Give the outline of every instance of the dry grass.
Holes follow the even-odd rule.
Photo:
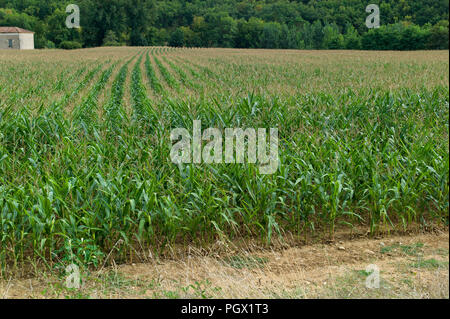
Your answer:
[[[316,244],[272,250],[265,249],[257,251],[238,248],[229,243],[217,242],[208,254],[192,247],[186,257],[174,260],[153,258],[151,262],[111,267],[84,276],[84,285],[81,290],[72,290],[64,287],[64,277],[57,278],[53,274],[25,280],[3,280],[0,285],[0,296],[7,298],[64,298],[68,297],[75,298],[449,298],[449,281],[449,243],[448,228],[435,234],[421,234],[413,236],[402,235],[376,239],[361,238],[348,241],[337,241],[331,244]],[[380,270],[380,288],[367,289],[364,283],[368,274],[364,271],[369,264],[376,264]],[[391,247],[421,247],[412,253],[404,249],[393,250],[385,249]],[[420,261],[437,260],[433,263],[416,263]],[[223,252],[219,256],[215,251]]]

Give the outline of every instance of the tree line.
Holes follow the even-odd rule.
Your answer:
[[[37,48],[69,48],[124,45],[141,46],[164,45],[194,47],[280,48],[285,49],[347,49],[392,50],[448,49],[449,37],[449,0],[371,0],[367,2],[359,0],[199,0],[75,0],[68,1],[51,0],[0,0],[0,26],[16,26],[35,31],[35,44]],[[66,5],[76,3],[80,8],[81,27],[73,29],[66,28]],[[368,14],[365,9],[370,2],[380,7],[381,28],[368,29],[365,23]]]

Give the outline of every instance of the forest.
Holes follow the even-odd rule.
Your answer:
[[[212,47],[303,49],[341,49],[396,50],[448,49],[449,37],[449,0],[371,0],[367,2],[359,0],[185,0],[73,0],[69,1],[51,0],[0,0],[0,26],[16,26],[35,31],[35,48],[74,48],[104,46],[141,46]],[[368,29],[365,22],[367,16],[366,5],[374,3],[380,7],[380,28]],[[66,6],[73,3],[80,7],[80,28],[68,29],[65,24],[67,16]]]

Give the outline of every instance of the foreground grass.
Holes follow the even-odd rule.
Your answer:
[[[46,272],[31,279],[22,279],[0,280],[0,297],[9,298],[196,298],[200,299],[217,298],[416,298],[448,298],[449,261],[448,248],[448,228],[437,234],[420,234],[412,236],[391,236],[387,238],[345,240],[326,245],[318,243],[300,247],[286,247],[273,250],[237,247],[232,246],[224,247],[224,243],[217,243],[217,247],[209,252],[192,250],[189,255],[175,260],[155,259],[145,263],[107,267],[98,271],[82,273],[83,282],[80,289],[66,287],[66,273]],[[366,288],[366,279],[372,274],[365,269],[370,264],[378,266],[380,273],[380,288]],[[415,254],[406,253],[401,248],[382,252],[382,248],[388,246],[416,248]]]

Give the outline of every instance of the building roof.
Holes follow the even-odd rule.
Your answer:
[[[34,32],[17,27],[0,27],[0,33],[34,33]]]

